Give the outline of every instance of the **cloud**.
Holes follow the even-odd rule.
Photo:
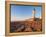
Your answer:
[[[24,21],[26,19],[32,18],[30,16],[28,17],[19,17],[11,16],[11,21]]]
[[[33,18],[33,16],[21,17],[11,16],[11,21],[24,21],[26,19]],[[36,16],[36,17],[41,19],[41,16],[39,17]]]

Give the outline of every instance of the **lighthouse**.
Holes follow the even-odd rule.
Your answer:
[[[32,18],[33,22],[35,20],[35,16],[36,12],[35,7],[32,11],[32,16],[33,20]]]

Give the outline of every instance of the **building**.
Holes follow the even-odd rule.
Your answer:
[[[35,20],[35,16],[36,12],[35,7],[32,11],[32,21],[34,21]]]

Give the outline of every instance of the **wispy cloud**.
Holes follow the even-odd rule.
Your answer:
[[[34,18],[32,17],[26,17],[24,18],[12,16],[11,19],[11,21],[23,21],[27,19]],[[41,19],[41,15],[40,17],[36,17],[39,18]]]

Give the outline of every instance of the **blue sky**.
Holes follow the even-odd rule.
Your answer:
[[[32,12],[35,7],[36,12],[35,17],[40,18],[41,16],[41,7],[39,6],[27,6],[15,5],[11,5],[11,21],[13,21],[17,20],[15,21],[19,20],[23,20],[28,18],[32,18]]]

